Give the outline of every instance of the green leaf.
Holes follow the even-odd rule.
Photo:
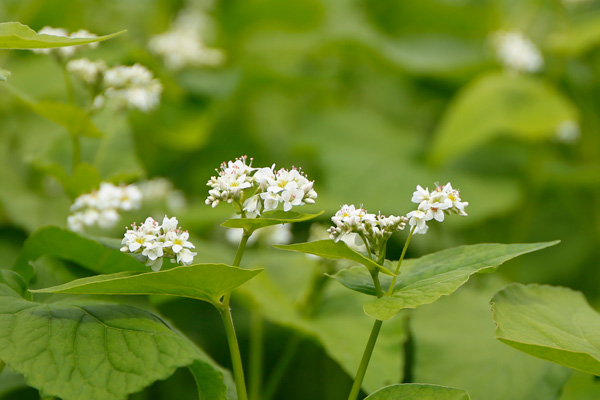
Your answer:
[[[314,255],[333,260],[344,259],[356,262],[365,266],[370,271],[378,270],[387,275],[394,275],[391,271],[359,253],[351,249],[347,244],[342,241],[335,242],[334,240],[321,240],[317,241],[287,245],[274,245],[274,247],[285,250],[294,251]]]
[[[194,360],[211,366],[213,361],[199,351],[186,339],[172,330],[158,317],[146,311],[123,305],[83,302],[44,304],[32,302],[23,299],[5,285],[0,285],[0,358],[13,370],[25,375],[28,384],[40,390],[43,396],[55,396],[67,400],[85,400],[90,399],[123,400],[131,393],[139,391],[156,380],[168,378],[176,368],[191,364]],[[213,371],[215,385],[224,388],[222,381],[218,381]]]
[[[281,210],[277,210],[273,211],[264,212],[259,218],[233,218],[228,220],[221,224],[221,226],[231,228],[242,228],[249,232],[252,232],[261,228],[280,224],[300,222],[307,221],[317,217],[324,213],[324,211],[313,214],[307,214],[290,211],[286,212]]]
[[[456,247],[435,253],[413,260],[406,260],[403,264],[391,296],[385,296],[369,303],[365,304],[364,309],[367,314],[379,320],[386,320],[393,317],[401,310],[407,308],[415,308],[435,301],[442,296],[451,294],[466,282],[472,274],[486,270],[495,269],[504,262],[523,254],[539,250],[557,244],[558,241],[550,242],[526,244],[482,244]]]
[[[468,391],[441,386],[426,384],[418,384],[398,384],[385,387],[369,395],[365,400],[396,400],[398,399],[407,400],[471,400]]]
[[[438,165],[452,158],[456,158],[492,138],[502,135],[507,135],[530,141],[546,140],[555,136],[557,129],[562,122],[569,120],[574,121],[578,120],[578,111],[572,103],[553,88],[539,80],[526,76],[512,76],[505,74],[488,74],[475,80],[462,90],[450,104],[435,134],[429,160]]]
[[[147,267],[131,256],[114,249],[109,249],[94,241],[83,237],[73,232],[56,227],[51,226],[39,229],[28,237],[12,269],[19,274],[27,283],[34,277],[34,270],[29,263],[44,255],[48,255],[74,262],[96,273],[109,273],[121,271],[147,271]]]
[[[219,371],[215,366],[208,363],[196,360],[188,367],[196,383],[200,400],[220,400],[237,399],[237,394],[235,390],[235,383],[228,371]]]
[[[11,75],[11,72],[7,70],[1,69],[0,70],[0,81],[7,81],[9,76]]]
[[[24,298],[27,292],[27,285],[19,275],[13,271],[2,269],[0,269],[0,283],[6,285],[17,293]]]
[[[263,270],[259,269],[255,270],[248,270],[223,264],[197,264],[189,266],[182,266],[156,272],[137,273],[128,271],[109,275],[101,275],[79,279],[65,284],[38,290],[31,290],[35,293],[61,293],[84,294],[119,295],[163,295],[192,298],[217,304],[222,296],[248,281]]]
[[[550,36],[548,46],[549,50],[560,54],[574,57],[579,56],[596,47],[600,42],[600,13],[595,13],[589,12],[584,19],[582,19],[573,24],[569,24],[568,28],[554,34]]]
[[[88,44],[90,43],[103,41],[124,33],[126,30],[115,33],[95,38],[71,38],[48,35],[43,34],[39,34],[27,26],[17,22],[0,23],[0,49],[21,49],[44,48],[49,48]]]
[[[51,101],[37,101],[14,86],[9,84],[4,85],[18,98],[35,112],[41,116],[66,128],[71,135],[97,138],[103,136],[102,132],[95,125],[90,118],[87,112],[74,104]]]
[[[574,369],[600,376],[600,315],[590,307],[582,293],[568,288],[537,285],[512,284],[496,294],[491,301],[493,313],[493,318],[497,325],[496,336],[499,340],[519,350],[539,358],[557,363]]]

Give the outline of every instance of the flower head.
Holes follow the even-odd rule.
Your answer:
[[[544,61],[541,53],[532,41],[519,32],[507,32],[501,31],[493,34],[492,39],[492,43],[496,51],[497,57],[501,63],[511,71],[516,72],[523,72],[534,73],[540,71],[544,65]]]

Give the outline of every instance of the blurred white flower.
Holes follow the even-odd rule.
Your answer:
[[[570,120],[566,120],[561,122],[558,127],[556,133],[556,139],[561,142],[566,143],[573,143],[579,140],[581,134],[579,125],[577,122]]]
[[[169,258],[172,263],[176,262],[181,265],[188,265],[192,263],[194,256],[198,254],[190,250],[195,247],[189,240],[189,233],[177,228],[178,222],[175,217],[170,218],[165,215],[162,225],[150,217],[147,218],[144,223],[139,226],[133,224],[131,229],[127,230],[122,241],[123,246],[120,251],[133,254],[148,265],[155,271],[161,270],[163,258]]]
[[[102,60],[91,61],[86,58],[82,58],[69,61],[66,66],[67,70],[72,74],[87,84],[92,85],[98,84],[102,79],[103,74],[107,68],[106,63]]]
[[[153,36],[148,44],[150,51],[164,58],[165,64],[170,68],[176,70],[189,66],[217,66],[222,64],[225,59],[225,55],[221,50],[209,47],[205,44],[202,31],[206,29],[208,17],[205,14],[185,9],[179,15],[172,25],[172,29],[159,35]]]
[[[534,45],[532,41],[519,32],[513,32],[497,31],[492,36],[492,44],[495,48],[497,57],[502,64],[512,72],[525,72],[534,73],[540,71],[544,65],[544,61],[541,53],[538,48]]]
[[[117,186],[111,183],[103,182],[100,186],[99,190],[77,197],[70,209],[72,213],[67,220],[69,228],[74,231],[82,231],[87,227],[97,225],[103,228],[109,228],[115,225],[119,218],[119,211],[130,211],[139,208],[142,200],[142,194],[135,185]]]
[[[106,88],[104,95],[114,100],[118,106],[132,109],[133,108],[146,112],[153,110],[159,105],[162,91],[162,86],[158,80],[153,78],[153,74],[145,67],[139,64],[135,64],[132,66],[118,66],[107,70],[104,74],[103,83]]]
[[[77,31],[70,34],[63,28],[54,28],[47,26],[41,29],[38,33],[53,36],[76,38],[95,38],[98,36],[83,29]],[[38,49],[32,49],[33,53],[44,54],[49,54],[52,52],[57,52],[65,57],[70,57],[80,48],[85,45],[78,45],[76,46],[72,46]],[[94,42],[86,45],[94,48],[98,46],[98,42]]]

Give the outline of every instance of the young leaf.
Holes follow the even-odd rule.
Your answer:
[[[73,232],[56,227],[51,226],[39,229],[28,237],[12,269],[19,274],[27,283],[31,280],[35,273],[30,263],[43,255],[48,255],[74,262],[96,273],[109,273],[121,271],[147,271],[147,267],[131,256],[114,249],[109,249],[94,241],[83,237]]]
[[[215,363],[197,349],[186,339],[169,328],[161,319],[146,311],[123,305],[83,302],[43,304],[24,300],[8,287],[0,283],[0,345],[0,357],[11,369],[24,375],[29,385],[38,389],[47,396],[55,396],[67,400],[103,399],[108,400],[125,400],[129,394],[139,391],[156,380],[168,378],[176,368],[188,365],[194,361],[211,366]],[[226,391],[222,381],[217,380],[221,369],[213,368],[211,379],[215,387],[221,387],[221,392]]]
[[[126,31],[122,31],[108,35],[92,38],[70,38],[43,34],[39,34],[27,26],[18,22],[5,22],[0,24],[0,49],[21,49],[44,48],[51,48],[86,44],[103,41],[124,33]]]
[[[379,265],[375,262],[350,248],[342,241],[336,242],[332,240],[321,240],[311,242],[288,245],[274,245],[274,247],[281,249],[316,255],[324,258],[336,260],[339,259],[344,259],[356,262],[365,266],[369,271],[378,270],[383,273],[389,275],[393,275],[391,271],[384,267]]]
[[[426,384],[418,384],[400,384],[387,386],[369,395],[365,400],[394,400],[398,399],[407,400],[471,400],[468,391],[441,386]]]
[[[161,271],[141,273],[131,272],[124,272],[107,275],[101,275],[79,279],[62,285],[31,291],[35,293],[61,293],[84,294],[121,295],[164,295],[193,298],[216,304],[222,296],[246,282],[262,271],[261,269],[255,270],[248,270],[223,264],[197,264],[190,266],[183,266]]]
[[[367,314],[379,320],[386,320],[393,317],[401,310],[407,308],[415,308],[422,305],[434,302],[442,296],[451,294],[467,281],[472,274],[488,269],[495,269],[504,262],[523,254],[535,251],[557,244],[558,241],[550,242],[526,244],[482,244],[456,247],[435,253],[413,260],[406,260],[403,264],[391,296],[385,296],[369,303],[365,304],[364,309]]]
[[[324,213],[324,211],[313,214],[307,214],[290,211],[286,212],[281,210],[276,210],[274,211],[269,211],[262,214],[260,218],[233,218],[228,220],[221,224],[221,226],[231,228],[242,228],[250,232],[252,232],[260,228],[281,224],[306,221],[317,217]]]
[[[582,293],[567,288],[537,285],[512,284],[496,294],[491,301],[494,320],[497,326],[496,335],[497,339],[519,350],[539,358],[595,375],[600,376],[600,315],[590,307]]]

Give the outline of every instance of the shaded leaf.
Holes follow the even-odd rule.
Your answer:
[[[407,400],[471,400],[468,391],[441,386],[425,384],[418,384],[402,384],[387,386],[369,395],[365,400],[396,400],[398,399]]]
[[[235,383],[228,371],[223,371],[227,373],[221,373],[210,364],[196,360],[188,367],[196,383],[200,400],[210,399],[219,400],[237,399],[237,395],[235,389]]]
[[[281,224],[308,221],[321,215],[324,211],[313,214],[307,214],[290,211],[286,212],[281,210],[276,210],[263,213],[259,218],[233,218],[228,220],[221,224],[221,226],[231,228],[242,228],[249,232],[251,232],[264,227]]]
[[[391,318],[402,309],[413,308],[436,301],[442,296],[451,294],[467,281],[472,274],[482,271],[496,268],[504,262],[520,255],[539,250],[557,244],[558,241],[550,242],[526,244],[481,244],[455,247],[412,260],[406,260],[402,266],[391,296],[385,296],[366,304],[364,308],[366,313],[376,319],[385,320]]]
[[[496,336],[499,340],[525,353],[578,370],[600,376],[600,315],[590,307],[582,293],[568,288],[537,285],[512,284],[496,294],[491,301],[493,313],[493,318],[497,325]]]
[[[13,271],[2,269],[0,269],[0,283],[6,285],[21,296],[25,297],[27,290],[27,285],[19,275]]]
[[[211,360],[192,346],[189,341],[170,329],[161,319],[146,311],[123,305],[83,302],[44,304],[26,301],[5,285],[0,286],[0,358],[12,369],[24,375],[29,385],[38,389],[46,396],[55,396],[67,400],[102,399],[111,400],[126,399],[128,394],[138,391],[159,379],[164,379],[171,375],[176,368],[191,364],[194,360],[206,364],[213,364]],[[218,374],[213,373],[215,386],[224,391],[222,380],[217,382]]]
[[[435,134],[429,158],[436,165],[461,155],[496,136],[507,135],[526,140],[545,140],[554,137],[560,124],[565,121],[576,121],[579,113],[572,103],[553,88],[534,78],[520,75],[512,76],[505,74],[488,74],[475,80],[462,90],[450,104]]]
[[[83,237],[73,232],[56,227],[52,226],[41,228],[28,237],[12,269],[19,274],[28,283],[34,275],[34,271],[29,263],[44,255],[48,255],[74,262],[96,273],[110,273],[120,271],[147,271],[147,267],[131,256],[114,249],[110,249],[92,240]]]
[[[353,250],[345,243],[342,241],[335,242],[334,240],[320,240],[317,241],[287,245],[274,245],[274,247],[285,250],[294,251],[314,255],[333,260],[344,259],[356,262],[365,266],[370,271],[378,270],[383,273],[389,275],[393,275],[393,273],[386,268],[378,264],[372,260]]]
[[[65,284],[38,290],[31,290],[35,293],[61,293],[84,294],[121,295],[163,295],[192,298],[217,304],[221,297],[249,280],[263,270],[248,270],[222,264],[197,264],[189,266],[182,266],[156,272],[139,273],[130,271],[107,275],[101,275],[79,279]]]
[[[39,34],[27,26],[18,22],[5,22],[0,24],[0,49],[21,49],[44,48],[51,48],[85,44],[103,41],[124,33],[126,31],[122,31],[115,33],[95,38],[70,38],[43,34]]]
[[[474,399],[491,400],[556,400],[560,395],[561,389],[570,374],[569,369],[528,356],[498,342],[493,335],[495,327],[490,317],[489,298],[500,288],[506,285],[504,280],[498,278],[499,274],[476,276],[459,291],[451,296],[445,297],[436,302],[413,311],[411,321],[411,331],[414,335],[414,349],[413,380],[417,382],[429,382],[446,386],[457,387],[467,390]]]

